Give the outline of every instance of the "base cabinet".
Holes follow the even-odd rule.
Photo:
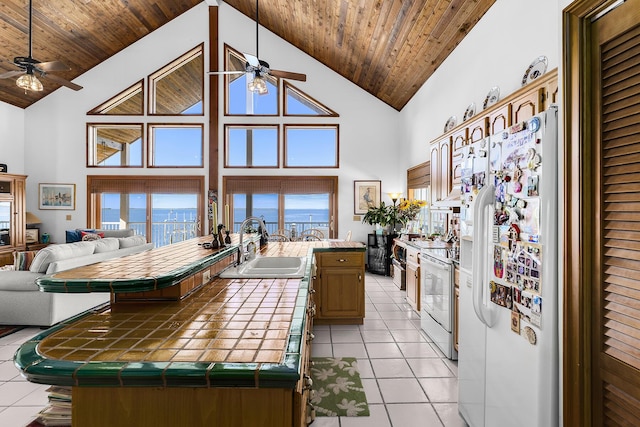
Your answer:
[[[454,324],[453,333],[454,347],[456,351],[458,351],[459,337],[459,292],[460,274],[459,269],[457,266],[454,271],[454,286],[455,292],[454,299]]]
[[[364,306],[364,252],[327,252],[315,254],[316,272],[314,283],[316,310],[316,315],[313,323],[322,324],[362,324],[365,315]]]
[[[419,251],[409,248],[407,250],[406,275],[406,300],[415,311],[420,312],[421,307],[420,302],[420,276],[419,255]]]

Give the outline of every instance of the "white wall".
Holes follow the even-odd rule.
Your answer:
[[[24,141],[25,117],[24,110],[6,103],[0,102],[0,163],[7,164],[9,173],[20,174],[25,174],[25,152]]]
[[[208,175],[208,149],[205,153],[205,169],[161,170],[131,168],[126,170],[86,168],[86,122],[110,122],[110,117],[86,116],[88,111],[202,42],[208,42],[208,7],[204,2],[73,81],[85,87],[78,93],[63,87],[25,110],[26,132],[24,150],[27,155],[26,171],[29,175],[27,190],[27,205],[29,210],[37,210],[38,183],[76,183],[77,202],[75,211],[37,211],[44,224],[41,229],[50,233],[53,241],[64,241],[64,229],[86,226],[86,176],[96,174],[185,174]],[[274,68],[298,71],[307,74],[307,82],[294,82],[296,86],[340,114],[340,118],[320,119],[320,123],[338,123],[340,127],[340,169],[278,170],[223,170],[220,158],[221,174],[280,174],[339,175],[339,236],[352,229],[354,240],[364,241],[371,226],[353,220],[353,180],[382,180],[382,192],[397,191],[403,185],[404,177],[396,172],[400,152],[392,146],[397,140],[397,122],[398,112],[261,27],[260,38],[260,56],[268,60]],[[219,11],[220,37],[220,67],[223,67],[223,42],[242,52],[255,52],[255,23],[223,2]],[[162,117],[163,122],[209,122],[201,117]],[[140,117],[118,117],[118,122],[140,122]],[[306,118],[287,118],[286,123],[310,123]],[[251,118],[250,123],[267,122],[269,118]],[[222,123],[235,120],[221,116]],[[207,78],[204,92],[209,93]],[[219,141],[223,142],[221,125]],[[205,64],[209,63],[208,55],[205,55]],[[204,138],[208,141],[208,128]]]

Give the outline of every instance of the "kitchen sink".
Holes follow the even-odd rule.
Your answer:
[[[227,269],[220,274],[220,278],[300,278],[304,277],[306,264],[306,257],[258,257],[238,265]]]

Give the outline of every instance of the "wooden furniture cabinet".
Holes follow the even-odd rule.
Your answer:
[[[318,324],[362,324],[365,315],[364,302],[365,298],[364,279],[364,251],[332,251],[330,252],[318,252],[314,254],[316,269],[316,274],[313,282],[315,294],[316,314],[314,322]]]
[[[25,230],[26,222],[25,189],[26,185],[26,176],[3,173],[0,173],[0,265],[13,264],[13,251],[24,251],[26,244]]]
[[[454,272],[454,299],[454,320],[453,331],[454,347],[456,351],[458,351],[459,335],[459,296],[460,274],[459,267],[455,265]]]
[[[407,246],[406,257],[407,255],[406,266],[406,300],[415,311],[420,312],[420,275],[419,254],[418,250]]]

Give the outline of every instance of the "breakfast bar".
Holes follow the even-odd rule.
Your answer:
[[[238,244],[233,244],[221,249],[205,249],[200,245],[209,238],[201,237],[139,254],[41,277],[37,283],[44,292],[111,292],[111,303],[56,325],[23,344],[16,354],[15,362],[27,379],[36,383],[72,386],[72,425],[111,426],[115,425],[164,426],[186,425],[293,426],[306,425],[309,388],[307,377],[312,321],[315,310],[313,295],[313,259],[316,253],[364,253],[364,246],[358,243],[329,241],[270,243],[258,251],[261,257],[290,256],[306,258],[305,274],[299,278],[219,278],[220,272],[234,264],[237,258]]]

